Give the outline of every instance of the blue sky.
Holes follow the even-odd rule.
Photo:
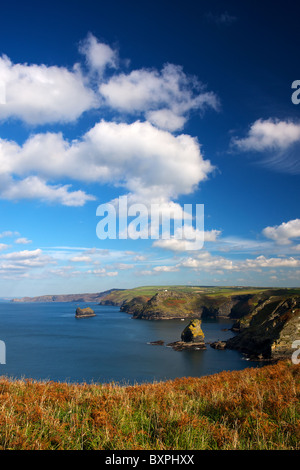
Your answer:
[[[13,1],[1,6],[0,55],[0,297],[101,291],[105,289],[164,284],[299,286],[300,270],[299,160],[300,140],[300,105],[292,103],[292,83],[300,78],[298,55],[299,6],[293,2],[181,1],[123,2],[67,1],[31,2]],[[192,250],[183,240],[100,240],[96,235],[98,205],[116,202],[120,196],[127,196],[130,204],[160,204],[180,211],[185,204],[204,204],[204,247]]]

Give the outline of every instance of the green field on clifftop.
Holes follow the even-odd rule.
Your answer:
[[[268,290],[268,288],[248,287],[230,286],[226,287],[210,286],[195,286],[173,285],[165,286],[144,286],[117,291],[113,291],[107,295],[102,300],[103,303],[107,302],[111,302],[117,305],[121,305],[125,301],[129,301],[136,297],[143,296],[151,298],[157,293],[166,290],[191,294],[215,295],[214,296],[219,295],[226,296],[242,294],[253,294]],[[296,289],[299,296],[300,294],[300,289]]]

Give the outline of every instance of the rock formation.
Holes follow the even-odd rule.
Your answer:
[[[219,341],[216,341],[210,344],[211,347],[215,349],[219,349],[222,350],[226,349],[226,341],[222,341],[218,340]]]
[[[94,310],[89,307],[84,308],[82,309],[78,307],[76,310],[75,317],[78,318],[82,318],[95,316]]]
[[[190,322],[183,331],[181,335],[181,337],[182,341],[187,342],[203,342],[204,340],[204,334],[201,327],[201,321],[198,319],[197,319],[190,321]]]
[[[247,355],[252,359],[270,360],[274,360],[286,358],[291,358],[293,351],[293,342],[300,339],[300,296],[291,297],[289,298],[272,296],[261,303],[250,313],[235,323],[232,329],[239,334],[226,341],[226,348],[239,350]]]
[[[204,338],[204,334],[201,327],[201,319],[194,319],[186,326],[181,335],[181,341],[174,342],[167,345],[170,346],[175,350],[178,351],[189,349],[197,350],[201,350],[206,349]]]
[[[138,296],[123,302],[119,310],[128,313],[134,318],[138,319],[159,320],[197,318],[214,318],[225,317],[237,319],[251,311],[251,300],[253,296],[248,294],[243,295],[223,296],[222,295],[216,296],[181,292],[168,290],[166,291],[160,291],[150,298],[145,296]],[[100,303],[104,304],[104,300]]]

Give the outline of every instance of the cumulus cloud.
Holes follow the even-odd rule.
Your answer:
[[[103,74],[106,67],[115,68],[117,67],[118,60],[118,56],[117,51],[113,49],[108,45],[99,41],[93,34],[89,33],[86,39],[80,43],[79,50],[86,58],[87,63],[90,68],[98,73]]]
[[[289,121],[281,121],[274,119],[266,119],[268,120],[259,119],[251,125],[248,134],[245,138],[232,138],[231,145],[232,148],[243,152],[255,152],[261,155],[260,163],[273,170],[287,173],[296,174],[300,174],[300,163],[298,158],[300,146],[300,124]]]
[[[219,109],[219,101],[215,93],[206,90],[203,84],[195,77],[188,76],[180,65],[166,64],[160,69],[139,69],[126,73],[119,70],[120,59],[117,50],[100,41],[91,33],[79,43],[79,53],[84,56],[87,68],[80,62],[76,63],[70,68],[60,66],[41,64],[15,63],[5,55],[0,56],[0,120],[16,118],[32,125],[51,123],[62,123],[75,121],[85,112],[95,108],[103,110],[103,105],[127,115],[139,115],[158,127],[172,131],[181,130],[188,118],[191,111],[202,112],[208,108]],[[110,71],[110,76],[106,77],[105,71]]]
[[[153,246],[177,252],[189,251],[193,251],[202,248],[204,242],[215,242],[220,234],[222,232],[217,230],[205,231],[201,232],[191,226],[185,228],[188,232],[189,238],[176,238],[176,234],[172,236],[168,239],[158,239],[153,242]]]
[[[132,194],[138,195],[139,202],[151,199],[154,194],[157,201],[167,202],[181,194],[190,194],[200,182],[206,180],[213,169],[211,162],[203,158],[199,144],[196,139],[184,134],[175,136],[168,132],[158,129],[147,122],[135,122],[130,124],[100,121],[79,140],[67,142],[61,134],[49,133],[37,134],[31,137],[21,146],[16,143],[0,139],[0,196],[5,199],[36,198],[78,207],[94,197],[80,190],[70,191],[70,185],[49,185],[47,180],[52,179],[67,178],[71,180],[98,183],[110,183],[123,186]]]
[[[264,119],[259,119],[252,124],[248,133],[247,137],[241,139],[235,138],[233,140],[233,145],[243,151],[254,151],[277,150],[285,150],[293,144],[300,141],[300,124],[296,124],[290,121],[281,121],[272,119],[262,120]]]
[[[54,203],[58,203],[67,206],[83,206],[88,201],[95,200],[95,197],[87,194],[81,190],[73,191],[69,191],[70,185],[49,185],[42,179],[36,176],[30,176],[22,180],[10,180],[9,183],[5,184],[0,191],[0,194],[3,199],[11,200],[30,199],[37,199],[43,201]]]
[[[259,271],[263,268],[296,268],[300,266],[300,260],[293,257],[284,258],[286,257],[272,257],[268,258],[262,255],[252,259],[238,260],[232,260],[222,256],[212,254],[206,251],[202,251],[194,255],[183,258],[175,267],[189,268],[197,271],[201,270],[210,271],[241,271],[245,272],[251,270]]]
[[[71,68],[41,64],[13,63],[7,56],[0,57],[1,89],[5,90],[5,104],[0,106],[0,121],[15,117],[32,125],[72,122],[80,117],[84,112],[97,108],[104,113],[108,110],[120,113],[126,122],[109,122],[102,119],[83,135],[72,141],[68,140],[59,132],[32,133],[24,143],[0,139],[0,198],[8,200],[36,200],[68,206],[79,207],[96,198],[84,188],[77,188],[78,184],[109,184],[121,187],[127,192],[131,203],[148,202],[159,203],[166,212],[175,211],[182,213],[180,206],[174,200],[180,195],[191,194],[214,169],[209,160],[204,159],[198,140],[184,133],[173,135],[182,129],[192,111],[202,112],[208,108],[218,110],[219,102],[215,93],[208,91],[198,79],[187,75],[179,65],[165,64],[161,70],[143,68],[126,73],[119,71],[120,62],[117,50],[100,41],[90,33],[79,45],[79,52],[85,57],[87,68],[80,61]],[[109,78],[105,72],[111,72]]]
[[[245,269],[254,268],[266,268],[287,267],[299,267],[300,265],[300,260],[293,257],[285,258],[266,258],[265,256],[261,255],[254,259],[247,259],[242,265]]]
[[[18,118],[30,124],[35,125],[58,122],[70,122],[75,120],[84,112],[97,106],[98,99],[92,89],[86,85],[85,80],[78,67],[74,67],[71,71],[64,67],[40,65],[34,64],[14,64],[7,56],[3,55],[0,59],[0,69],[1,85],[4,91],[4,104],[0,106],[0,120],[4,120],[10,118]]]
[[[218,109],[219,103],[217,96],[212,92],[207,92],[202,84],[194,77],[188,77],[183,71],[182,67],[174,64],[166,64],[161,71],[154,69],[144,69],[134,70],[127,74],[121,73],[112,77],[105,83],[100,84],[99,91],[104,98],[107,105],[121,112],[136,114],[141,113],[151,122],[159,127],[169,130],[174,131],[182,128],[187,118],[190,111],[194,110],[203,111],[208,108]]]
[[[220,256],[214,256],[210,253],[206,251],[201,251],[196,255],[192,257],[190,256],[185,258],[178,264],[180,267],[189,268],[196,270],[231,270],[229,271],[236,269],[233,261],[224,257]]]
[[[300,238],[300,219],[296,219],[284,222],[280,225],[276,226],[271,226],[264,228],[263,233],[266,237],[273,240],[280,245],[286,245],[291,244],[293,239],[297,239]]]

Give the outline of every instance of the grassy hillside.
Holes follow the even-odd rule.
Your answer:
[[[12,381],[0,378],[0,449],[45,449],[49,450],[102,449],[122,450],[131,449],[169,450],[224,449],[277,449],[300,450],[300,367],[287,361],[259,368],[251,368],[236,372],[225,372],[202,378],[183,378],[160,383],[131,386],[85,384],[77,385],[64,383],[24,381]]]
[[[175,286],[144,286],[118,291],[116,290],[111,292],[102,299],[101,303],[113,303],[116,305],[121,305],[124,301],[129,301],[136,297],[152,297],[159,292],[165,291],[166,290],[176,292],[180,292],[188,294],[203,295],[211,295],[215,296],[219,295],[226,296],[251,293],[257,293],[266,290],[262,288],[248,287],[234,287],[198,286]]]

